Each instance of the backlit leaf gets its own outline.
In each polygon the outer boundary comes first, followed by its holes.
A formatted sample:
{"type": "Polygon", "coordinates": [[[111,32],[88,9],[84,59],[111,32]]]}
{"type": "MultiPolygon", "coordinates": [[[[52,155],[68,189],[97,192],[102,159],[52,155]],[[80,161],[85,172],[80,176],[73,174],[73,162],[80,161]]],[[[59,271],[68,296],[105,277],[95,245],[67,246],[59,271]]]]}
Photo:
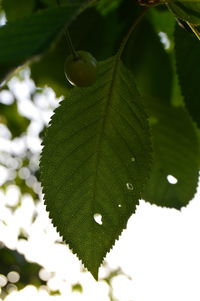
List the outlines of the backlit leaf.
{"type": "Polygon", "coordinates": [[[96,84],[88,88],[73,88],[71,97],[62,101],[60,106],[55,112],[45,138],[41,161],[41,177],[46,205],[53,223],[70,247],[78,256],[97,280],[98,274],[98,269],[103,259],[123,230],[126,226],[128,218],[134,212],[148,175],[151,158],[150,153],[151,148],[147,118],[143,108],[142,100],[138,93],[132,76],[117,57],[113,57],[99,64],[99,76],[96,84]]]}
{"type": "Polygon", "coordinates": [[[133,73],[139,90],[142,95],[160,98],[168,102],[170,98],[171,94],[172,70],[169,56],[160,40],[158,35],[150,22],[145,19],[137,28],[135,32],[132,35],[125,50],[124,55],[124,59],[125,63],[130,69],[133,73]]]}
{"type": "Polygon", "coordinates": [[[190,117],[185,109],[181,107],[173,107],[151,98],[150,101],[146,102],[151,123],[152,123],[152,134],[154,157],[150,179],[146,188],[143,196],[145,200],[157,205],[162,206],[180,209],[181,207],[186,206],[193,197],[196,192],[198,182],[199,160],[199,149],[197,132],[192,122],[190,117]]]}
{"type": "Polygon", "coordinates": [[[187,32],[181,28],[177,25],[175,32],[175,49],[177,70],[179,81],[184,98],[184,101],[189,112],[196,123],[200,127],[200,91],[199,87],[200,71],[200,41],[193,35],[187,32]]]}

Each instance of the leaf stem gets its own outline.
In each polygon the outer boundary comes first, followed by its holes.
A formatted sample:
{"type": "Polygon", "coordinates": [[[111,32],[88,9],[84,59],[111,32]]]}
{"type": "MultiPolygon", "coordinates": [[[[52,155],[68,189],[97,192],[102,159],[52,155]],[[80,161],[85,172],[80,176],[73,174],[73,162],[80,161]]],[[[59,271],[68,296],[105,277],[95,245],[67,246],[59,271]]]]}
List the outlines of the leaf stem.
{"type": "MultiPolygon", "coordinates": [[[[73,54],[73,59],[76,60],[78,59],[78,55],[73,45],[70,35],[68,28],[66,28],[65,31],[65,35],[69,49],[70,49],[72,56],[73,54]]],[[[60,6],[60,1],[58,0],[56,0],[58,6],[60,6]]]]}
{"type": "Polygon", "coordinates": [[[143,18],[146,13],[149,9],[149,7],[145,7],[141,12],[132,25],[129,30],[127,34],[122,41],[122,42],[118,51],[117,56],[119,58],[120,58],[129,39],[132,33],[143,18]]]}
{"type": "Polygon", "coordinates": [[[66,27],[65,32],[65,36],[70,50],[72,55],[73,55],[73,59],[76,60],[78,59],[78,55],[73,45],[69,32],[69,31],[66,27]]]}

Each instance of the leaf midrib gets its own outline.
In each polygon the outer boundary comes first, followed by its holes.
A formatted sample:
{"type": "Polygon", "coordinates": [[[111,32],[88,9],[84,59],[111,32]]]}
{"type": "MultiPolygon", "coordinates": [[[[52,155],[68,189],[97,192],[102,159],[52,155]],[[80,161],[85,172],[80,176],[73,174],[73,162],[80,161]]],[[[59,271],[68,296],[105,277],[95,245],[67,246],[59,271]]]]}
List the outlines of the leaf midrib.
{"type": "MultiPolygon", "coordinates": [[[[107,121],[112,100],[113,91],[114,83],[116,78],[117,68],[120,61],[119,57],[116,55],[114,59],[115,61],[114,63],[112,75],[110,85],[108,92],[107,102],[106,103],[105,108],[103,112],[103,116],[101,125],[96,145],[96,149],[95,153],[96,155],[94,160],[95,164],[94,170],[93,193],[91,200],[91,206],[92,210],[91,211],[92,215],[95,213],[101,213],[99,212],[94,212],[94,206],[96,198],[97,187],[98,177],[98,172],[100,159],[101,147],[103,139],[103,135],[107,121]]],[[[94,258],[93,244],[95,239],[93,230],[92,232],[91,230],[91,240],[90,238],[91,246],[91,258],[94,258]]],[[[93,227],[92,223],[93,219],[91,219],[91,227],[93,227]]],[[[108,250],[105,250],[105,255],[107,251],[108,250]]]]}
{"type": "MultiPolygon", "coordinates": [[[[115,83],[117,73],[117,69],[120,61],[119,57],[116,55],[114,59],[115,60],[114,63],[112,75],[110,85],[108,92],[108,95],[107,100],[103,114],[104,117],[103,117],[100,130],[99,132],[98,139],[96,145],[96,149],[95,154],[96,152],[95,165],[95,169],[94,178],[93,191],[92,204],[95,204],[94,203],[95,199],[96,199],[96,195],[98,178],[98,172],[100,159],[101,147],[103,139],[103,136],[106,124],[108,119],[109,113],[111,107],[114,83],[115,83]]],[[[92,205],[92,212],[94,212],[94,206],[95,205],[92,205]]]]}

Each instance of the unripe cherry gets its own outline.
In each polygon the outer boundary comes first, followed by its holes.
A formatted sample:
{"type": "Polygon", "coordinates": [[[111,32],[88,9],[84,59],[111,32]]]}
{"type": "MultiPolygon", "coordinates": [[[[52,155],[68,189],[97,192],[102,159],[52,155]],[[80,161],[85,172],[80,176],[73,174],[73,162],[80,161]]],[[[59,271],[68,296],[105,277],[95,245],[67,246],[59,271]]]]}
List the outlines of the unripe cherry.
{"type": "Polygon", "coordinates": [[[95,58],[88,52],[84,51],[76,51],[76,55],[77,57],[75,59],[74,55],[69,55],[66,60],[65,63],[64,68],[65,74],[67,79],[72,85],[80,87],[86,87],[90,86],[95,82],[97,75],[97,62],[95,58]]]}

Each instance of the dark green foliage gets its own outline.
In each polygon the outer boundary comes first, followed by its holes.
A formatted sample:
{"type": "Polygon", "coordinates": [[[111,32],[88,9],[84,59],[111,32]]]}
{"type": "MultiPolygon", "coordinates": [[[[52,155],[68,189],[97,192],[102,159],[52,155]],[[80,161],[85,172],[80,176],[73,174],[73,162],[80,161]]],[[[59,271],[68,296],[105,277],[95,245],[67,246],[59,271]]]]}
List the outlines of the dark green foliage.
{"type": "Polygon", "coordinates": [[[158,35],[149,21],[143,21],[138,27],[128,43],[127,47],[124,53],[124,59],[125,63],[133,73],[136,79],[136,82],[141,93],[146,96],[155,97],[161,98],[164,101],[169,102],[171,95],[172,68],[170,63],[170,59],[161,42],[158,35]]]}
{"type": "Polygon", "coordinates": [[[200,126],[200,91],[199,87],[200,71],[200,43],[196,37],[191,33],[184,30],[177,25],[175,32],[175,46],[177,67],[177,71],[180,84],[182,92],[186,106],[195,122],[200,126]]]}
{"type": "Polygon", "coordinates": [[[31,17],[23,18],[15,22],[8,23],[7,25],[0,28],[0,39],[1,43],[0,52],[0,82],[4,80],[7,75],[13,70],[17,67],[22,65],[28,61],[39,57],[57,40],[63,29],[66,26],[74,19],[78,9],[77,5],[70,5],[70,6],[45,10],[34,14],[31,17]],[[15,49],[15,53],[13,55],[13,49],[15,49]]]}
{"type": "Polygon", "coordinates": [[[148,99],[146,103],[152,127],[152,135],[154,155],[153,165],[151,175],[143,196],[145,200],[158,205],[168,207],[180,209],[182,207],[187,205],[188,203],[194,196],[198,182],[199,160],[199,148],[197,131],[190,117],[185,109],[181,107],[174,107],[164,104],[160,100],[148,99]],[[169,175],[174,177],[178,180],[176,184],[172,184],[166,179],[169,175]]]}
{"type": "Polygon", "coordinates": [[[23,255],[22,255],[15,250],[10,250],[7,248],[3,246],[1,246],[0,253],[0,263],[1,271],[0,269],[1,274],[5,275],[6,276],[9,272],[14,271],[15,271],[20,275],[20,279],[19,280],[16,284],[18,288],[18,289],[22,289],[26,285],[30,284],[38,286],[42,284],[42,282],[39,277],[38,275],[39,271],[41,268],[41,266],[35,263],[28,263],[23,255]]]}
{"type": "Polygon", "coordinates": [[[34,10],[35,6],[35,0],[17,0],[19,1],[11,0],[3,0],[2,2],[2,6],[5,11],[7,20],[10,21],[14,21],[21,18],[31,15],[34,10]]]}
{"type": "Polygon", "coordinates": [[[11,133],[13,138],[20,136],[21,133],[25,131],[29,123],[28,119],[24,118],[23,116],[19,115],[16,102],[12,103],[14,104],[9,105],[5,105],[1,103],[0,104],[0,122],[6,125],[9,129],[11,133]]]}
{"type": "Polygon", "coordinates": [[[167,2],[170,9],[175,15],[177,17],[185,21],[191,22],[193,24],[200,25],[200,5],[199,1],[194,1],[196,0],[191,1],[185,0],[168,0],[167,2]]]}

